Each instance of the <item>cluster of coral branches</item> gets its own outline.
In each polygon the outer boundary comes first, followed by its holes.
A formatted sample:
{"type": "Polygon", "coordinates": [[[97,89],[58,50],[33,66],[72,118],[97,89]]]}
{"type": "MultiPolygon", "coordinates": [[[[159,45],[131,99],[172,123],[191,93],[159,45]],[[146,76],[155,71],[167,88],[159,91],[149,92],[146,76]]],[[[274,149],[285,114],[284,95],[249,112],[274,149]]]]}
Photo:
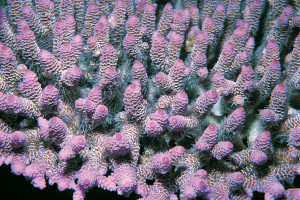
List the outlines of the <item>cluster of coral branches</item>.
{"type": "Polygon", "coordinates": [[[266,200],[281,199],[300,199],[300,190],[296,182],[300,169],[300,4],[298,0],[176,0],[170,2],[154,0],[85,0],[9,0],[0,9],[0,164],[10,165],[12,173],[25,176],[37,188],[44,189],[47,184],[57,184],[59,191],[74,189],[73,200],[83,199],[90,188],[97,187],[128,197],[133,194],[142,200],[191,199],[226,200],[249,200],[261,192],[266,200]]]}

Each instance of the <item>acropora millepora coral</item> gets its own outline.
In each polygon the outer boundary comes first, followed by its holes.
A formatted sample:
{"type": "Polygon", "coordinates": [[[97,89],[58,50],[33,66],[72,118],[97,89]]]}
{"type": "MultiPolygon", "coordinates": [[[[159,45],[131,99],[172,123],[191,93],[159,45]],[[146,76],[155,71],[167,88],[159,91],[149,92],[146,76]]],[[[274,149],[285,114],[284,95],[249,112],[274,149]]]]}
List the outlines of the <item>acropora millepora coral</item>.
{"type": "Polygon", "coordinates": [[[300,2],[295,0],[175,0],[170,2],[154,0],[100,0],[96,1],[68,0],[22,0],[8,0],[0,10],[0,164],[10,165],[13,174],[25,176],[37,188],[44,189],[47,184],[57,184],[59,190],[74,189],[73,200],[83,199],[90,188],[97,187],[118,193],[126,198],[135,193],[141,200],[190,199],[227,200],[253,199],[254,192],[263,193],[266,200],[281,199],[300,199],[300,190],[294,182],[300,172],[300,24],[300,2]]]}

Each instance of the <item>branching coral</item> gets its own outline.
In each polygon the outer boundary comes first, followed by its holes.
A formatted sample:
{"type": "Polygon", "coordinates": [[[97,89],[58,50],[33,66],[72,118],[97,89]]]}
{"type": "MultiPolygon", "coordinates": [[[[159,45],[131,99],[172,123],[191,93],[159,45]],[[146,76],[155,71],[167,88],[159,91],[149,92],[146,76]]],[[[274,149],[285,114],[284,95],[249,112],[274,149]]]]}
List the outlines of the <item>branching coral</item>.
{"type": "Polygon", "coordinates": [[[0,164],[11,165],[12,173],[24,176],[32,182],[33,186],[42,189],[56,183],[60,191],[68,189],[74,190],[73,200],[84,199],[89,189],[96,187],[111,191],[125,197],[135,194],[140,200],[193,199],[199,198],[211,200],[240,199],[255,199],[256,192],[263,193],[266,200],[279,199],[300,199],[300,190],[295,183],[300,172],[300,89],[300,10],[298,1],[234,0],[213,1],[176,0],[169,2],[154,0],[132,0],[96,1],[64,0],[15,1],[9,0],[0,10],[0,164]]]}

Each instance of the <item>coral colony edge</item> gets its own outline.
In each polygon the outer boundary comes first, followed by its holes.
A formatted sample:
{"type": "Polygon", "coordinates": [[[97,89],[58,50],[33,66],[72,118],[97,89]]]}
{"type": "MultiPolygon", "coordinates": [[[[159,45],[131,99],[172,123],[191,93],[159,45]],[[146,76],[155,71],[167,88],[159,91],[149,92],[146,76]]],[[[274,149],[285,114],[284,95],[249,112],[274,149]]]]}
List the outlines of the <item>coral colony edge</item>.
{"type": "MultiPolygon", "coordinates": [[[[89,192],[98,189],[118,199],[163,200],[190,199],[213,200],[248,200],[252,199],[279,200],[300,200],[300,194],[300,47],[300,0],[181,0],[166,1],[146,0],[100,0],[96,1],[70,0],[8,0],[1,1],[0,16],[0,165],[4,168],[10,167],[13,174],[25,177],[33,186],[42,190],[52,187],[73,192],[73,200],[83,200],[89,192]]],[[[107,199],[100,195],[95,199],[107,199]]]]}

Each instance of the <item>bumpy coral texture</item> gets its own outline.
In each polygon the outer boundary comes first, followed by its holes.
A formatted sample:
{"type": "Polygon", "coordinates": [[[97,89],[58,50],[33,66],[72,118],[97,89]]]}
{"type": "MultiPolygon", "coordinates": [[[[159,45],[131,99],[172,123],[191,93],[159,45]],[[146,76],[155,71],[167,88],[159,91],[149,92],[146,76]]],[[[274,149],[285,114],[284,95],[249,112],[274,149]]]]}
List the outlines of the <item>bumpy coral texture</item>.
{"type": "Polygon", "coordinates": [[[93,1],[71,0],[27,0],[21,1],[7,0],[0,9],[0,165],[10,165],[13,174],[25,176],[36,187],[41,189],[56,183],[59,190],[73,190],[73,200],[83,200],[90,188],[99,188],[110,191],[115,191],[118,195],[142,200],[189,199],[224,200],[250,199],[285,200],[300,199],[299,177],[300,170],[300,5],[298,0],[170,0],[101,0],[93,1]]]}

